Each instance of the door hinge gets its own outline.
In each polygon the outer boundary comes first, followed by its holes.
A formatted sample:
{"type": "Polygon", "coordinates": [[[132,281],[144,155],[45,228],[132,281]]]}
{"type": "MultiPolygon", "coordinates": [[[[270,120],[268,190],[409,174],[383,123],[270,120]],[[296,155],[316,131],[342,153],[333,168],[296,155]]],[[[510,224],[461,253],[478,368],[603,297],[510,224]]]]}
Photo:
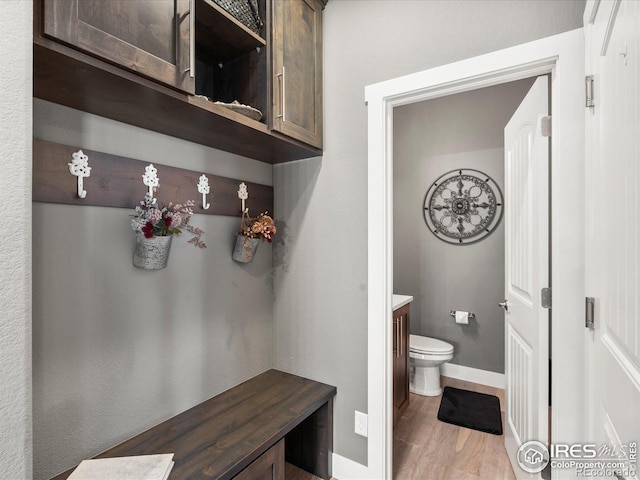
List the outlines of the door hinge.
{"type": "Polygon", "coordinates": [[[552,306],[552,291],[550,287],[546,287],[541,289],[541,304],[542,308],[550,309],[552,306]]]}
{"type": "Polygon", "coordinates": [[[593,108],[595,106],[594,99],[594,75],[589,75],[585,77],[585,107],[589,108],[593,108]]]}
{"type": "Polygon", "coordinates": [[[585,327],[589,329],[594,329],[595,325],[595,298],[591,297],[586,297],[585,308],[585,327]]]}
{"type": "Polygon", "coordinates": [[[552,117],[550,116],[545,116],[541,118],[541,135],[544,137],[551,137],[552,127],[552,117]]]}

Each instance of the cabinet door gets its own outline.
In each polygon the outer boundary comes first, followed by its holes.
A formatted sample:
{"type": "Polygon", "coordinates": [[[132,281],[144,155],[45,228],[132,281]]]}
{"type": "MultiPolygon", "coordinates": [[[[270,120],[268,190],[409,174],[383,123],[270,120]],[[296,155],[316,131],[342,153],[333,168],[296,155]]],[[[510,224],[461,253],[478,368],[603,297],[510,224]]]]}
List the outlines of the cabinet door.
{"type": "Polygon", "coordinates": [[[272,129],[318,148],[322,148],[322,6],[315,0],[277,0],[273,2],[272,33],[273,92],[272,99],[272,129]]]}
{"type": "Polygon", "coordinates": [[[78,49],[189,93],[194,93],[194,70],[191,66],[192,56],[190,49],[192,33],[192,0],[44,0],[44,34],[66,43],[78,49]]]}
{"type": "Polygon", "coordinates": [[[394,408],[393,423],[395,424],[409,404],[409,353],[408,349],[409,345],[409,304],[393,312],[394,339],[393,364],[393,400],[394,408]]]}
{"type": "Polygon", "coordinates": [[[234,480],[284,480],[284,439],[280,441],[259,457],[256,460],[234,477],[234,480]]]}

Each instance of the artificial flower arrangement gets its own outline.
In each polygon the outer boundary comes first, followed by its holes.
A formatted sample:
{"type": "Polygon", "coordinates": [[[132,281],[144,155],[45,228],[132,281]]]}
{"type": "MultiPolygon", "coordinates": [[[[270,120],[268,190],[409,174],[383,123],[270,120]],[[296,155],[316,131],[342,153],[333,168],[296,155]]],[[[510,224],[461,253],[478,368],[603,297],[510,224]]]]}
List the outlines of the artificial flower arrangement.
{"type": "Polygon", "coordinates": [[[241,228],[239,235],[249,238],[255,238],[265,240],[270,243],[272,242],[272,238],[276,231],[275,221],[267,214],[269,212],[260,213],[256,218],[251,218],[248,214],[248,208],[247,211],[243,212],[241,223],[241,228]]]}
{"type": "Polygon", "coordinates": [[[276,228],[274,220],[267,214],[269,212],[260,213],[256,218],[251,218],[248,213],[248,209],[244,209],[242,213],[241,224],[241,228],[238,233],[236,242],[232,257],[236,261],[242,263],[248,263],[252,261],[260,239],[265,240],[270,243],[273,241],[273,236],[276,232],[276,228]]]}
{"type": "Polygon", "coordinates": [[[189,224],[189,222],[193,214],[194,201],[190,200],[186,201],[185,204],[175,204],[171,203],[160,208],[157,204],[154,198],[146,194],[144,201],[141,201],[139,206],[135,206],[135,212],[131,225],[133,230],[142,233],[146,239],[162,236],[169,236],[182,233],[182,229],[186,230],[194,235],[188,242],[198,248],[206,248],[206,244],[201,239],[201,235],[205,232],[201,229],[189,224]]]}

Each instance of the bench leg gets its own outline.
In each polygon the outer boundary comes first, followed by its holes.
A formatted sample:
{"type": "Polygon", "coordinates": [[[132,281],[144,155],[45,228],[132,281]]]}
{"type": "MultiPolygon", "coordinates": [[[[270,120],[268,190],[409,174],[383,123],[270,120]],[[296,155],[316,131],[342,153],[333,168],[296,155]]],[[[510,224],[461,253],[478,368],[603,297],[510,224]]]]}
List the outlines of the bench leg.
{"type": "Polygon", "coordinates": [[[330,480],[332,473],[333,431],[333,399],[331,399],[288,434],[285,438],[285,457],[286,461],[323,479],[330,480]]]}

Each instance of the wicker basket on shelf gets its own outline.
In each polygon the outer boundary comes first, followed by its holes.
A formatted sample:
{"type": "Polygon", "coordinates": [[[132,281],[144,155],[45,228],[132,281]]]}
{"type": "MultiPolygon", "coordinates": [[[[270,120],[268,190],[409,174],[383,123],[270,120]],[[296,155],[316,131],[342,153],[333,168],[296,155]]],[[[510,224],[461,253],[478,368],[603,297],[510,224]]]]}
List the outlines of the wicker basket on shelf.
{"type": "Polygon", "coordinates": [[[259,13],[258,0],[214,0],[214,2],[231,14],[235,18],[254,32],[259,34],[264,25],[259,13]]]}

